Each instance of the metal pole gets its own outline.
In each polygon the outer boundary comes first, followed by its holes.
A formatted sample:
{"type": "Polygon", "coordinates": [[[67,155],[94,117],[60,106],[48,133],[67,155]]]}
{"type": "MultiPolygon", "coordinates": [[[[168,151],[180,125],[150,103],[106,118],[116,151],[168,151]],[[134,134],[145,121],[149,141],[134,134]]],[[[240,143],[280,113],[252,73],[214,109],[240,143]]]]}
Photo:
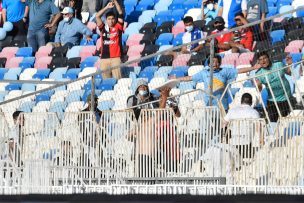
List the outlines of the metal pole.
{"type": "MultiPolygon", "coordinates": [[[[213,74],[214,70],[213,65],[214,51],[214,47],[215,41],[214,36],[211,40],[210,47],[210,56],[209,65],[210,75],[209,90],[209,94],[212,95],[213,95],[213,74]]],[[[209,106],[212,106],[212,100],[213,100],[211,96],[209,96],[209,106]]]]}
{"type": "Polygon", "coordinates": [[[91,107],[90,111],[94,112],[95,110],[95,76],[93,75],[91,79],[91,107]]]}

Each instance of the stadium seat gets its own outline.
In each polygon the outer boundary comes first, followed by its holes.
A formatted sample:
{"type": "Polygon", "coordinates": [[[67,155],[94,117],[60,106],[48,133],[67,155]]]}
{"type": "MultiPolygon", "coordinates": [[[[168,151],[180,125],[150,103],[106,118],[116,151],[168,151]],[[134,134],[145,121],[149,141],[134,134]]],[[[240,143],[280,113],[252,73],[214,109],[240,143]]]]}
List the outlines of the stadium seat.
{"type": "MultiPolygon", "coordinates": [[[[57,47],[53,48],[50,54],[49,55],[53,57],[65,57],[67,53],[68,49],[68,48],[67,46],[63,46],[61,47],[57,47]]],[[[76,47],[78,46],[73,46],[76,47]]]]}
{"type": "Polygon", "coordinates": [[[67,63],[68,59],[65,57],[53,57],[51,62],[48,66],[48,68],[52,70],[59,67],[67,67],[67,63]]]}
{"type": "Polygon", "coordinates": [[[134,23],[130,23],[128,27],[126,28],[125,33],[126,34],[129,36],[133,35],[131,34],[135,34],[139,33],[139,31],[143,25],[142,23],[136,22],[132,22],[134,23]]]}
{"type": "Polygon", "coordinates": [[[99,102],[97,108],[102,111],[111,110],[115,104],[116,103],[112,100],[106,100],[99,102]]]}
{"type": "Polygon", "coordinates": [[[49,56],[49,55],[51,52],[53,48],[52,46],[43,46],[39,48],[35,55],[36,59],[41,58],[39,57],[44,57],[49,56]]]}
{"type": "Polygon", "coordinates": [[[285,30],[277,30],[273,31],[270,33],[272,41],[272,44],[275,44],[273,43],[284,41],[285,34],[285,30]]]}
{"type": "Polygon", "coordinates": [[[96,46],[87,46],[83,47],[80,51],[80,54],[79,54],[81,58],[82,61],[86,58],[90,56],[94,56],[96,52],[96,46]]]}
{"type": "Polygon", "coordinates": [[[37,71],[37,69],[32,68],[28,68],[24,70],[20,75],[19,79],[22,80],[28,80],[32,79],[33,75],[35,75],[37,71]]]}
{"type": "Polygon", "coordinates": [[[21,49],[20,47],[16,53],[16,57],[28,57],[32,56],[33,52],[33,51],[32,47],[22,47],[21,49]]]}
{"type": "Polygon", "coordinates": [[[182,37],[183,39],[184,32],[180,33],[178,33],[173,40],[173,43],[172,41],[173,46],[178,46],[182,44],[183,44],[182,37]]]}
{"type": "Polygon", "coordinates": [[[19,64],[23,61],[23,57],[14,57],[10,59],[7,61],[7,62],[5,67],[8,68],[15,68],[19,67],[19,64]]]}
{"type": "Polygon", "coordinates": [[[34,67],[40,69],[46,69],[51,62],[52,61],[52,57],[48,56],[46,57],[40,57],[40,58],[36,60],[34,67]]]}
{"type": "Polygon", "coordinates": [[[191,76],[192,76],[201,71],[204,69],[204,66],[200,65],[195,65],[197,66],[193,66],[189,67],[188,71],[188,75],[191,76]]]}
{"type": "Polygon", "coordinates": [[[145,45],[135,45],[131,46],[128,50],[128,56],[139,56],[144,49],[145,45]]]}
{"type": "Polygon", "coordinates": [[[189,9],[187,12],[184,16],[184,17],[189,16],[191,16],[193,19],[193,21],[200,20],[201,20],[202,12],[201,8],[191,8],[193,9],[189,9]]]}
{"type": "Polygon", "coordinates": [[[191,54],[181,54],[179,55],[174,59],[172,67],[173,65],[173,67],[182,66],[187,66],[189,60],[191,56],[191,54]]]}
{"type": "Polygon", "coordinates": [[[68,59],[71,58],[80,57],[80,52],[83,47],[81,46],[73,46],[72,48],[68,50],[66,55],[68,59]]]}
{"type": "MultiPolygon", "coordinates": [[[[279,12],[281,14],[285,14],[283,13],[289,12],[293,10],[293,7],[290,5],[284,5],[280,7],[279,12]]],[[[292,17],[292,13],[288,13],[290,14],[286,14],[281,17],[287,18],[291,18],[292,17]]]]}
{"type": "Polygon", "coordinates": [[[276,15],[278,12],[278,8],[276,7],[268,7],[269,12],[267,13],[267,17],[270,17],[276,15]]]}
{"type": "Polygon", "coordinates": [[[5,88],[6,91],[19,90],[20,90],[21,87],[20,84],[8,84],[5,88]]]}
{"type": "Polygon", "coordinates": [[[164,45],[168,45],[172,44],[173,36],[173,34],[171,33],[163,33],[161,34],[160,34],[158,38],[155,43],[156,43],[156,45],[160,46],[164,45]]]}
{"type": "Polygon", "coordinates": [[[135,34],[129,35],[127,42],[126,40],[126,45],[128,46],[139,45],[141,40],[142,40],[142,39],[144,35],[145,34],[137,33],[135,34]]]}

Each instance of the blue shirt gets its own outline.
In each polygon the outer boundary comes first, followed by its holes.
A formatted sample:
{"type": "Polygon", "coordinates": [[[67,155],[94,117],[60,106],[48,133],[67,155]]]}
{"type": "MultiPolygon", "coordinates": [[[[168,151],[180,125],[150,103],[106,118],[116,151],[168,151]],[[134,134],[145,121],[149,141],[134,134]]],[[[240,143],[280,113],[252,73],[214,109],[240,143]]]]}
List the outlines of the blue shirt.
{"type": "Polygon", "coordinates": [[[83,34],[84,35],[92,35],[93,33],[79,20],[75,18],[73,18],[68,22],[67,22],[63,20],[59,23],[55,38],[55,42],[60,42],[61,44],[65,44],[69,42],[75,45],[79,45],[79,41],[83,34]]]}
{"type": "Polygon", "coordinates": [[[226,24],[224,25],[229,28],[230,28],[236,25],[236,24],[234,20],[235,14],[240,12],[243,11],[247,10],[247,0],[223,0],[219,3],[219,7],[221,7],[223,8],[223,12],[222,16],[225,21],[226,24]]]}
{"type": "Polygon", "coordinates": [[[6,10],[6,20],[13,23],[13,22],[17,22],[21,20],[24,16],[25,7],[25,3],[21,2],[21,0],[3,0],[2,3],[2,8],[6,10]]]}
{"type": "Polygon", "coordinates": [[[49,0],[45,0],[41,3],[37,3],[39,2],[36,0],[27,0],[26,4],[29,6],[29,30],[33,31],[37,31],[43,29],[45,24],[49,23],[49,22],[51,15],[54,15],[59,13],[59,9],[55,6],[53,2],[49,0]]]}
{"type": "MultiPolygon", "coordinates": [[[[228,82],[229,82],[236,79],[238,72],[236,68],[221,68],[218,70],[214,70],[213,79],[213,96],[214,96],[219,100],[221,97],[223,93],[228,82]]],[[[196,82],[204,82],[205,91],[208,93],[210,84],[210,71],[205,69],[192,76],[192,80],[196,82]]],[[[225,109],[228,109],[228,104],[227,97],[226,94],[223,98],[222,103],[225,109]]],[[[209,103],[209,98],[208,94],[204,94],[204,101],[207,106],[209,103]]],[[[217,100],[213,99],[212,101],[212,105],[217,106],[217,100]]]]}

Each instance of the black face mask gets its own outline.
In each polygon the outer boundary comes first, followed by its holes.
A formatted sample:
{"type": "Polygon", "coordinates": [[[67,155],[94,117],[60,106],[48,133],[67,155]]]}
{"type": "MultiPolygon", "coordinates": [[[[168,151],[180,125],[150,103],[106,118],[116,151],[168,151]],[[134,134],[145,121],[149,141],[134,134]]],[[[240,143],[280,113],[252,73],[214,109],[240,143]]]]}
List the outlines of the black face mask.
{"type": "Polygon", "coordinates": [[[219,25],[215,26],[216,29],[220,31],[222,31],[225,27],[225,25],[223,24],[221,25],[219,25]]]}

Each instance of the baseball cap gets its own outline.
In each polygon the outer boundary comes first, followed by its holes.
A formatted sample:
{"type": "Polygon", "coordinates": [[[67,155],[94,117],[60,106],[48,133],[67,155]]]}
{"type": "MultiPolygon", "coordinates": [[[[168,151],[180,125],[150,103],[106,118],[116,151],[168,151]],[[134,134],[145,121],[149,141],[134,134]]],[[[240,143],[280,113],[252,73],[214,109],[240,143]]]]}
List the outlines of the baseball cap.
{"type": "Polygon", "coordinates": [[[62,11],[61,13],[63,14],[74,13],[73,9],[70,7],[65,7],[62,11]]]}
{"type": "Polygon", "coordinates": [[[224,19],[220,16],[218,16],[214,19],[214,23],[215,22],[225,23],[224,19]]]}

